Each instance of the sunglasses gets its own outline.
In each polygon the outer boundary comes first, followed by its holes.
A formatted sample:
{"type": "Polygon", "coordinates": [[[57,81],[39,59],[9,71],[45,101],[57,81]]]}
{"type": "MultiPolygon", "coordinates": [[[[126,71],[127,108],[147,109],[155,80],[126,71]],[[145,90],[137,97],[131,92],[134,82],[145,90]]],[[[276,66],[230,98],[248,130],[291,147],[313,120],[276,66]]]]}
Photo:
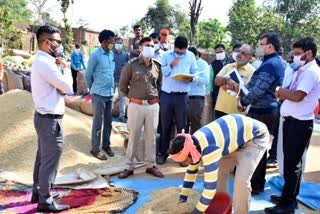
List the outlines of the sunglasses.
{"type": "Polygon", "coordinates": [[[54,41],[58,43],[60,46],[62,43],[62,41],[57,39],[50,38],[47,40],[52,41],[54,41]]]}

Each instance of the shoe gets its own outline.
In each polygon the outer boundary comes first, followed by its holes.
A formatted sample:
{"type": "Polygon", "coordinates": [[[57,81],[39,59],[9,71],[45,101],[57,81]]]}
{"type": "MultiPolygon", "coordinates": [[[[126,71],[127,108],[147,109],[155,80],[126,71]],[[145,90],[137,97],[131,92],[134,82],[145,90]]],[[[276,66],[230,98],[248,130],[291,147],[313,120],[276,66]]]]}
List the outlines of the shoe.
{"type": "Polygon", "coordinates": [[[258,195],[262,192],[264,192],[264,188],[260,188],[256,189],[252,189],[251,194],[253,196],[258,195]]]}
{"type": "Polygon", "coordinates": [[[156,177],[162,178],[166,177],[164,175],[157,167],[153,166],[152,168],[148,168],[146,169],[146,173],[154,175],[156,177]]]}
{"type": "Polygon", "coordinates": [[[51,204],[38,204],[37,208],[37,212],[51,213],[55,213],[62,212],[62,211],[70,209],[70,206],[68,205],[61,205],[54,202],[51,204]]]}
{"type": "Polygon", "coordinates": [[[111,157],[114,157],[114,154],[111,148],[109,146],[107,149],[103,149],[106,153],[107,154],[111,157]]]}
{"type": "MultiPolygon", "coordinates": [[[[31,204],[38,203],[39,199],[39,194],[37,193],[33,193],[31,199],[31,204]]],[[[51,196],[55,199],[59,197],[61,195],[59,193],[55,192],[56,193],[51,193],[51,196]]]]}
{"type": "Polygon", "coordinates": [[[123,179],[128,177],[134,174],[134,171],[132,170],[128,170],[126,169],[120,173],[118,177],[118,178],[123,179]]]}
{"type": "Polygon", "coordinates": [[[97,153],[95,153],[91,151],[89,152],[95,157],[100,160],[107,160],[107,157],[104,155],[106,154],[104,154],[100,151],[97,153]]]}
{"type": "MultiPolygon", "coordinates": [[[[280,204],[280,203],[282,199],[282,197],[278,195],[271,195],[270,198],[271,198],[271,202],[276,204],[280,204]]],[[[298,204],[297,201],[292,202],[294,203],[294,206],[296,210],[298,208],[298,204]]]]}
{"type": "Polygon", "coordinates": [[[266,165],[267,163],[267,168],[276,168],[278,164],[277,161],[277,159],[271,158],[269,160],[268,158],[266,165]]]}
{"type": "Polygon", "coordinates": [[[162,165],[166,163],[167,157],[164,155],[159,155],[156,160],[156,163],[160,165],[162,165]]]}
{"type": "Polygon", "coordinates": [[[295,209],[293,204],[287,205],[281,205],[279,204],[273,207],[266,208],[264,209],[265,213],[270,214],[293,214],[295,213],[295,209]]]}
{"type": "Polygon", "coordinates": [[[180,167],[188,167],[188,164],[184,163],[179,163],[180,167]]]}

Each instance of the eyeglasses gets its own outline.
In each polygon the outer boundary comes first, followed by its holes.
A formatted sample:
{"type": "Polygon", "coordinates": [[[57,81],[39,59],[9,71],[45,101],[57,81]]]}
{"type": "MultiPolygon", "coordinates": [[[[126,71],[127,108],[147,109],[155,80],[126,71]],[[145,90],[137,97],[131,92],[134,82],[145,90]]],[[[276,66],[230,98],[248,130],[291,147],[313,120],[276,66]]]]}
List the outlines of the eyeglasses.
{"type": "Polygon", "coordinates": [[[252,55],[243,51],[239,51],[238,54],[245,55],[245,56],[249,56],[252,55]]]}
{"type": "Polygon", "coordinates": [[[60,46],[62,43],[62,41],[57,39],[49,38],[47,39],[50,41],[56,41],[60,46]]]}

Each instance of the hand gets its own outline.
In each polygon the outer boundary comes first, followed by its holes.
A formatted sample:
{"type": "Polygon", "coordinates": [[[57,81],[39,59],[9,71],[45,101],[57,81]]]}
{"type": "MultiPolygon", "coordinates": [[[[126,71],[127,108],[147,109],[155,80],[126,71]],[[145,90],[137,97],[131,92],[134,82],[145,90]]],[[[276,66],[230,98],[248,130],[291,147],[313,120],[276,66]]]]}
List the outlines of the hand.
{"type": "Polygon", "coordinates": [[[185,77],[184,76],[183,81],[188,82],[192,82],[193,81],[193,77],[185,77]]]}
{"type": "Polygon", "coordinates": [[[239,86],[234,80],[230,79],[228,79],[227,82],[227,88],[236,92],[238,92],[239,88],[239,86]]]}
{"type": "Polygon", "coordinates": [[[177,64],[178,66],[180,62],[180,58],[178,56],[170,65],[171,68],[173,68],[177,66],[177,64]]]}
{"type": "Polygon", "coordinates": [[[56,89],[58,93],[62,95],[66,95],[66,93],[65,93],[61,90],[60,89],[56,89]]]}
{"type": "Polygon", "coordinates": [[[239,97],[237,104],[237,109],[240,113],[241,112],[245,111],[245,107],[241,105],[240,99],[239,97]]]}
{"type": "Polygon", "coordinates": [[[64,59],[59,57],[60,58],[56,58],[56,64],[62,68],[63,69],[67,68],[67,64],[64,59]]]}

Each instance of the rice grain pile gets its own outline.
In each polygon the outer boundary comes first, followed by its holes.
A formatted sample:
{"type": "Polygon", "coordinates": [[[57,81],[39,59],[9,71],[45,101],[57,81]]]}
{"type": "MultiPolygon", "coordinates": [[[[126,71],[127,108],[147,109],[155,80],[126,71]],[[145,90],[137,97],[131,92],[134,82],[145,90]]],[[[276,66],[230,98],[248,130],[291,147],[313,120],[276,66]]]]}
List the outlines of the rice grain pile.
{"type": "MultiPolygon", "coordinates": [[[[32,183],[33,164],[34,164],[37,147],[37,136],[33,124],[34,104],[30,93],[22,90],[14,90],[0,96],[0,143],[1,147],[0,154],[0,171],[3,170],[15,173],[18,177],[16,181],[27,184],[32,183]]],[[[106,164],[114,163],[118,163],[125,160],[125,151],[123,147],[123,137],[119,134],[112,134],[111,138],[112,146],[115,152],[116,156],[105,161],[101,161],[95,158],[90,154],[91,142],[90,143],[92,118],[68,108],[67,107],[63,121],[64,127],[65,145],[64,150],[60,161],[59,174],[63,174],[72,172],[79,168],[89,169],[95,169],[106,164]]]]}
{"type": "Polygon", "coordinates": [[[193,188],[188,198],[187,202],[183,203],[178,203],[179,196],[180,192],[181,189],[176,187],[171,187],[169,188],[162,189],[158,191],[157,191],[152,194],[152,201],[148,203],[143,206],[138,210],[137,214],[174,214],[191,213],[194,209],[200,197],[200,193],[194,189],[193,188]]]}

